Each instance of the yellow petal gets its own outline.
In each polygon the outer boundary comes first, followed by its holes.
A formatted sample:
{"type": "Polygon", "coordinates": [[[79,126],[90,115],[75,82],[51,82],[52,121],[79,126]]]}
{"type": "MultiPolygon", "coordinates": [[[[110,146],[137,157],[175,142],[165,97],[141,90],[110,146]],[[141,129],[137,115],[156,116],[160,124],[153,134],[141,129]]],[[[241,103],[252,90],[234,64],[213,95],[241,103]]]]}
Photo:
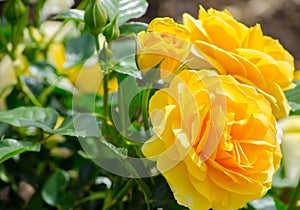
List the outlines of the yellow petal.
{"type": "Polygon", "coordinates": [[[194,44],[197,50],[198,50],[203,53],[203,54],[215,67],[219,72],[221,74],[227,74],[229,73],[233,75],[237,74],[245,77],[246,73],[241,64],[236,58],[226,51],[208,43],[201,41],[196,41],[194,44]]]}
{"type": "MultiPolygon", "coordinates": [[[[183,162],[181,162],[171,169],[163,174],[166,178],[171,188],[178,203],[187,207],[192,210],[198,210],[199,208],[204,209],[209,209],[211,206],[208,201],[207,199],[200,195],[194,187],[192,182],[189,179],[188,171],[187,170],[183,162]]],[[[158,168],[160,165],[160,160],[158,163],[158,168]]]]}

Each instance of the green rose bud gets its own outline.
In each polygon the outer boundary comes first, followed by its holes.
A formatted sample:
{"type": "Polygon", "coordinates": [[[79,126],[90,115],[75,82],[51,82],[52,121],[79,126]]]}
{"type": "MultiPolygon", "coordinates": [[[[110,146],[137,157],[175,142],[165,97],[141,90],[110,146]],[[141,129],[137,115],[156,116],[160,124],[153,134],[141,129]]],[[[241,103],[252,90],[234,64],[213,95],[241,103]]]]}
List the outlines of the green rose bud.
{"type": "Polygon", "coordinates": [[[103,29],[107,22],[108,18],[107,14],[105,10],[98,0],[91,0],[86,9],[84,17],[85,22],[89,30],[92,35],[97,35],[101,33],[103,29]]]}
{"type": "Polygon", "coordinates": [[[115,18],[105,27],[103,31],[103,35],[105,36],[107,42],[110,42],[117,39],[120,35],[120,31],[117,23],[117,16],[115,16],[115,18]]]}
{"type": "Polygon", "coordinates": [[[3,11],[5,17],[10,24],[16,24],[20,22],[26,15],[26,8],[21,0],[9,0],[5,3],[3,11]]]}

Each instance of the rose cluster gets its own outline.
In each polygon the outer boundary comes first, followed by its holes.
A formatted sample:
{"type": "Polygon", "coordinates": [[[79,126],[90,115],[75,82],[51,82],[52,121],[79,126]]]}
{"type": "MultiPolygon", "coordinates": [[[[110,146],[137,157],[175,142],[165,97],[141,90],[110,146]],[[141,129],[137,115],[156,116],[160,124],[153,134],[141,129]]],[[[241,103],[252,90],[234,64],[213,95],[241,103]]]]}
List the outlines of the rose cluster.
{"type": "Polygon", "coordinates": [[[192,209],[237,209],[243,207],[248,201],[260,198],[270,189],[273,176],[279,167],[281,159],[281,152],[277,137],[276,119],[288,116],[290,109],[283,91],[293,87],[294,63],[293,57],[283,47],[279,41],[264,35],[259,25],[248,27],[234,19],[230,12],[212,9],[206,10],[200,7],[198,20],[188,14],[183,14],[183,24],[176,23],[172,18],[157,18],[151,21],[147,30],[138,34],[137,63],[141,71],[145,72],[153,68],[158,68],[162,80],[169,84],[167,88],[156,91],[150,100],[149,109],[149,114],[153,129],[154,135],[143,145],[142,150],[146,157],[157,162],[157,167],[166,179],[178,203],[192,209]]]}

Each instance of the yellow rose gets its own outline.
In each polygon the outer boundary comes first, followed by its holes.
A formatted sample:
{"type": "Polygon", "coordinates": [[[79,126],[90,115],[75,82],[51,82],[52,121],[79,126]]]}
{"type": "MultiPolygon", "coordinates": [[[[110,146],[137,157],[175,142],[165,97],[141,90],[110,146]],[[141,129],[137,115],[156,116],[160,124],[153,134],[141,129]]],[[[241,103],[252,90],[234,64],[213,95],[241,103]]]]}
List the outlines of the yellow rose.
{"type": "Polygon", "coordinates": [[[282,130],[283,133],[281,146],[283,155],[283,161],[284,165],[285,175],[288,181],[292,186],[296,187],[299,181],[300,177],[300,116],[298,115],[293,115],[295,116],[290,116],[286,118],[279,120],[278,124],[282,130]]]}
{"type": "Polygon", "coordinates": [[[262,197],[271,186],[272,178],[280,163],[281,155],[276,136],[276,123],[269,104],[262,94],[258,93],[255,88],[238,82],[230,75],[218,75],[213,71],[209,70],[191,71],[181,71],[178,76],[171,81],[169,88],[158,90],[150,100],[149,109],[150,117],[155,135],[143,144],[142,151],[147,158],[157,161],[157,167],[166,179],[170,186],[178,203],[193,210],[214,208],[214,210],[235,209],[241,208],[249,201],[262,197]]]}
{"type": "Polygon", "coordinates": [[[263,94],[270,103],[272,107],[273,113],[277,119],[287,116],[290,110],[288,103],[283,91],[293,87],[292,83],[294,71],[294,59],[282,46],[278,41],[263,35],[260,25],[249,28],[235,20],[233,16],[226,10],[222,11],[217,11],[213,9],[206,10],[200,6],[199,15],[199,19],[195,19],[188,14],[183,14],[183,23],[192,30],[191,40],[195,45],[197,50],[215,67],[220,74],[230,74],[241,82],[254,86],[263,94]]]}
{"type": "Polygon", "coordinates": [[[187,27],[177,23],[171,18],[157,18],[152,20],[146,32],[144,31],[140,32],[137,37],[137,64],[140,70],[146,71],[160,64],[161,74],[162,77],[166,77],[169,76],[168,72],[174,73],[182,64],[182,62],[189,54],[191,45],[189,41],[190,31],[187,27]]]}

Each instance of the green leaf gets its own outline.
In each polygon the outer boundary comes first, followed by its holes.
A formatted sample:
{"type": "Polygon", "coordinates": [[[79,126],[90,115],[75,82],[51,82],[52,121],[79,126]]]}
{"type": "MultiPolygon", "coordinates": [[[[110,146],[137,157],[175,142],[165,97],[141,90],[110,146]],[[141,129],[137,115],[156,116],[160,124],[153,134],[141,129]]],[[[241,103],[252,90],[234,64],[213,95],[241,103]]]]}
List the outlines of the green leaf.
{"type": "Polygon", "coordinates": [[[279,210],[285,210],[286,208],[286,206],[284,202],[280,200],[276,197],[273,197],[274,200],[276,205],[276,209],[279,210]]]}
{"type": "Polygon", "coordinates": [[[41,193],[42,197],[43,200],[48,204],[52,206],[56,206],[61,200],[62,194],[64,194],[64,191],[68,184],[69,180],[69,176],[67,172],[63,170],[59,169],[56,171],[48,178],[43,186],[41,193]]]}
{"type": "Polygon", "coordinates": [[[47,62],[35,62],[30,65],[29,69],[32,75],[38,79],[43,81],[47,81],[49,84],[53,84],[57,81],[56,70],[52,65],[47,62]]]}
{"type": "Polygon", "coordinates": [[[135,169],[127,158],[128,148],[118,147],[103,139],[87,137],[88,138],[79,138],[82,147],[87,154],[100,166],[105,169],[111,172],[116,174],[129,177],[130,176],[135,177],[139,177],[139,175],[135,169]]]}
{"type": "MultiPolygon", "coordinates": [[[[132,138],[137,139],[144,142],[144,139],[140,131],[136,130],[133,128],[131,120],[137,110],[141,105],[141,97],[140,90],[136,81],[133,77],[127,76],[122,81],[119,77],[119,85],[117,94],[118,98],[118,105],[112,108],[112,118],[118,131],[124,136],[130,139],[132,138]]],[[[122,75],[118,76],[121,77],[122,75]]]]}
{"type": "Polygon", "coordinates": [[[127,22],[129,20],[134,18],[138,18],[145,14],[147,10],[148,6],[148,4],[146,0],[99,0],[102,4],[106,11],[108,15],[110,20],[114,20],[113,19],[118,13],[118,25],[120,26],[127,22]]]}
{"type": "Polygon", "coordinates": [[[28,142],[19,141],[12,139],[5,139],[0,141],[0,163],[4,162],[6,160],[13,157],[18,154],[25,152],[30,151],[38,152],[40,149],[40,144],[32,144],[34,143],[28,142]]]}
{"type": "Polygon", "coordinates": [[[22,75],[21,78],[25,83],[26,85],[29,89],[33,95],[38,96],[41,94],[46,87],[48,85],[43,81],[41,81],[36,78],[32,76],[22,75]]]}
{"type": "Polygon", "coordinates": [[[126,23],[120,27],[120,34],[124,36],[125,35],[133,33],[137,34],[138,33],[141,31],[145,31],[148,27],[148,24],[141,22],[128,22],[130,23],[126,23]]]}
{"type": "Polygon", "coordinates": [[[136,65],[135,59],[136,51],[136,40],[133,38],[122,38],[112,43],[113,62],[114,64],[112,68],[114,71],[131,76],[135,78],[141,79],[141,73],[138,69],[136,65]]]}
{"type": "Polygon", "coordinates": [[[125,74],[134,78],[138,79],[142,79],[142,75],[140,71],[135,67],[131,66],[123,66],[124,64],[123,62],[122,65],[118,64],[114,65],[112,68],[114,71],[122,74],[125,74]]]}
{"type": "Polygon", "coordinates": [[[251,201],[248,203],[257,210],[276,210],[276,204],[273,198],[274,197],[268,196],[266,196],[262,198],[257,200],[251,201]]]}
{"type": "Polygon", "coordinates": [[[96,118],[89,114],[79,113],[72,116],[68,116],[64,121],[60,127],[58,129],[51,131],[52,133],[66,135],[70,136],[74,136],[87,137],[87,136],[94,137],[99,137],[100,135],[100,130],[99,126],[100,126],[99,122],[97,122],[96,118]]]}
{"type": "Polygon", "coordinates": [[[40,128],[49,133],[56,134],[62,134],[62,135],[86,137],[88,136],[93,137],[99,137],[100,129],[100,124],[93,115],[89,114],[82,113],[78,113],[71,116],[66,117],[64,121],[61,126],[57,129],[53,129],[57,121],[59,114],[54,110],[49,108],[31,107],[20,107],[11,110],[0,112],[0,121],[4,122],[11,125],[18,127],[36,127],[40,128]]]}
{"type": "Polygon", "coordinates": [[[285,94],[291,107],[292,107],[292,113],[299,113],[300,111],[300,82],[298,81],[294,81],[294,82],[297,86],[294,88],[290,90],[285,91],[285,94]]]}
{"type": "Polygon", "coordinates": [[[95,43],[94,38],[92,35],[88,34],[82,34],[82,35],[69,41],[66,46],[66,53],[65,51],[66,59],[67,60],[64,64],[65,69],[66,68],[71,67],[77,65],[83,64],[86,60],[92,56],[95,51],[95,43]]]}
{"type": "Polygon", "coordinates": [[[0,121],[4,122],[17,127],[37,127],[45,130],[46,131],[52,130],[52,129],[55,125],[58,117],[58,113],[54,110],[49,108],[33,107],[19,107],[17,108],[0,112],[0,121]]]}
{"type": "Polygon", "coordinates": [[[4,135],[4,134],[8,128],[10,126],[8,124],[1,122],[0,123],[0,136],[4,135]]]}
{"type": "Polygon", "coordinates": [[[73,20],[77,22],[83,22],[84,20],[84,11],[82,10],[74,9],[70,9],[70,10],[63,12],[59,14],[52,18],[55,19],[69,19],[73,20]]]}

